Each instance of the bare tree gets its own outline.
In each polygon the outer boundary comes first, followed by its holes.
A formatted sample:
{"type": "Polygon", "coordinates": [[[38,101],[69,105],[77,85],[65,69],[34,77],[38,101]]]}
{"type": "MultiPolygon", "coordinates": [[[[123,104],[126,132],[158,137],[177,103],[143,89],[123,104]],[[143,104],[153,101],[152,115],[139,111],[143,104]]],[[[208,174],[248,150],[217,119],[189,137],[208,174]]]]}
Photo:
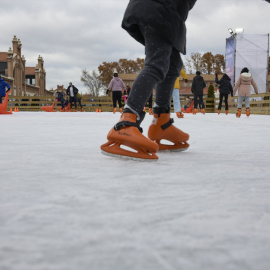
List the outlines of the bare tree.
{"type": "Polygon", "coordinates": [[[185,63],[186,71],[187,73],[192,74],[193,69],[192,66],[192,60],[188,57],[186,55],[185,59],[186,57],[186,65],[185,63]]]}
{"type": "Polygon", "coordinates": [[[192,74],[193,71],[202,71],[203,67],[202,54],[200,53],[191,53],[190,59],[189,57],[186,57],[186,66],[188,70],[188,73],[192,74]]]}
{"type": "Polygon", "coordinates": [[[103,89],[102,88],[103,84],[99,77],[99,76],[96,71],[92,71],[92,73],[91,73],[85,69],[83,69],[82,72],[81,80],[83,83],[88,89],[90,94],[94,96],[98,96],[101,94],[99,93],[105,90],[103,89]]]}

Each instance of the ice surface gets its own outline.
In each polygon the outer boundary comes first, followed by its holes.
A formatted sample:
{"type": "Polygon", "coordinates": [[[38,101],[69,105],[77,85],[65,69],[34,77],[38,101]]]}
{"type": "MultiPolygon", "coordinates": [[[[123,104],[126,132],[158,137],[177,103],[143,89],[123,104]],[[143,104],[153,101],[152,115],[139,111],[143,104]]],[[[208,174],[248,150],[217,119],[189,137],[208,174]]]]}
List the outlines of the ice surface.
{"type": "MultiPolygon", "coordinates": [[[[12,115],[0,115],[0,270],[174,270],[270,270],[270,156],[270,116],[251,115],[248,119],[245,115],[238,119],[233,115],[217,114],[196,115],[186,114],[184,119],[175,119],[175,125],[190,134],[190,147],[188,151],[175,153],[159,153],[159,160],[155,162],[140,162],[109,157],[101,154],[99,146],[107,141],[106,136],[109,130],[119,119],[119,114],[105,113],[71,113],[19,112],[12,115]]],[[[148,114],[143,124],[145,135],[152,118],[148,114]]]]}

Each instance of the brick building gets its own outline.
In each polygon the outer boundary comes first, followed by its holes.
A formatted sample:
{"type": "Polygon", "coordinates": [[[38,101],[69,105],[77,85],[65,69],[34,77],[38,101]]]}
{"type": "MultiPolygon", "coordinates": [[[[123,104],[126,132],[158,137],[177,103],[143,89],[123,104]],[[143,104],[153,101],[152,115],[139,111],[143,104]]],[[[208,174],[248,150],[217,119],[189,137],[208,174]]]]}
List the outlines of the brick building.
{"type": "Polygon", "coordinates": [[[22,44],[20,40],[15,35],[12,42],[12,48],[13,49],[9,48],[8,52],[0,52],[0,73],[7,83],[8,82],[10,84],[12,91],[10,95],[17,96],[52,96],[52,93],[46,90],[46,72],[44,68],[44,60],[40,55],[37,60],[37,65],[34,67],[26,67],[26,61],[25,57],[21,53],[22,44]]]}

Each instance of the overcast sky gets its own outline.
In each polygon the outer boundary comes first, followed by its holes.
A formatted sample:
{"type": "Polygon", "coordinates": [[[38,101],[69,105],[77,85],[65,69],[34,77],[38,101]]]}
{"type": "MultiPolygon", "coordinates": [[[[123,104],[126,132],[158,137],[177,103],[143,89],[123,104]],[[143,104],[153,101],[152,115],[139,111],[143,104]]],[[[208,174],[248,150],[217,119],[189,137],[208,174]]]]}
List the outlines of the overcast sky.
{"type": "MultiPolygon", "coordinates": [[[[74,85],[78,87],[80,91],[85,92],[80,79],[82,69],[94,70],[98,71],[98,66],[104,61],[108,62],[117,61],[121,58],[133,59],[144,57],[144,47],[131,38],[121,27],[121,23],[124,12],[129,0],[48,0],[44,1],[34,0],[10,0],[1,2],[1,9],[0,24],[1,28],[0,41],[0,51],[7,52],[9,47],[12,47],[12,39],[15,34],[22,41],[22,54],[26,57],[26,66],[35,66],[39,55],[43,56],[47,77],[47,89],[54,88],[58,85],[68,86],[68,82],[72,81],[74,85]]],[[[187,57],[193,52],[208,52],[225,54],[225,40],[229,35],[228,28],[234,29],[240,27],[244,28],[244,34],[268,34],[270,30],[270,4],[262,0],[199,0],[189,14],[187,22],[187,57]]]]}

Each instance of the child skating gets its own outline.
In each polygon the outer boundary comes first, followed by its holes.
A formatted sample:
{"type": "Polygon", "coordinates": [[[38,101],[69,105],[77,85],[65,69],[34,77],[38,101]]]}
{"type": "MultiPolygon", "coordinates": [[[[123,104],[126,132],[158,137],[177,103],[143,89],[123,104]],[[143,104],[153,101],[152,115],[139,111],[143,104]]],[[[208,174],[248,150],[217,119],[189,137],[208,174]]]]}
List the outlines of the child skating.
{"type": "Polygon", "coordinates": [[[196,0],[183,1],[175,0],[167,1],[155,0],[130,0],[123,19],[122,26],[130,35],[145,46],[145,53],[146,55],[144,68],[138,76],[133,85],[126,105],[120,120],[109,132],[107,136],[108,142],[100,146],[104,154],[122,157],[149,160],[154,160],[159,158],[156,154],[158,150],[182,151],[188,149],[189,145],[188,143],[189,135],[174,126],[173,121],[170,117],[171,98],[175,80],[178,76],[183,65],[179,52],[186,54],[186,31],[185,22],[187,18],[189,10],[194,6],[196,0]],[[154,116],[148,131],[148,138],[143,135],[140,125],[143,120],[145,115],[143,108],[156,85],[156,91],[155,102],[153,110],[154,116]],[[160,143],[163,139],[172,142],[173,146],[160,143]],[[136,151],[131,151],[121,148],[121,145],[128,146],[136,151]]]}

